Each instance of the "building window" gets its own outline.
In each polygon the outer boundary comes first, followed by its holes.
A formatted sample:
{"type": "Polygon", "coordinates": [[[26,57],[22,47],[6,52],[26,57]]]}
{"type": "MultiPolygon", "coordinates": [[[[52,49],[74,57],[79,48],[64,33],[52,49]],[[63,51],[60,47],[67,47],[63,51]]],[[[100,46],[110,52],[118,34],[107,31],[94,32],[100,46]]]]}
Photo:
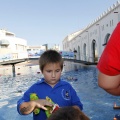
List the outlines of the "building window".
{"type": "Polygon", "coordinates": [[[120,22],[120,14],[118,14],[118,19],[120,22]]]}
{"type": "Polygon", "coordinates": [[[112,21],[112,27],[113,25],[113,19],[112,21]]]}
{"type": "Polygon", "coordinates": [[[104,29],[104,24],[102,27],[102,32],[104,29]]]}
{"type": "Polygon", "coordinates": [[[3,45],[1,45],[1,48],[7,48],[7,46],[3,45]]]}
{"type": "Polygon", "coordinates": [[[17,51],[17,44],[15,44],[16,49],[17,51]]]}
{"type": "Polygon", "coordinates": [[[110,28],[111,26],[111,20],[110,22],[110,28]]]}

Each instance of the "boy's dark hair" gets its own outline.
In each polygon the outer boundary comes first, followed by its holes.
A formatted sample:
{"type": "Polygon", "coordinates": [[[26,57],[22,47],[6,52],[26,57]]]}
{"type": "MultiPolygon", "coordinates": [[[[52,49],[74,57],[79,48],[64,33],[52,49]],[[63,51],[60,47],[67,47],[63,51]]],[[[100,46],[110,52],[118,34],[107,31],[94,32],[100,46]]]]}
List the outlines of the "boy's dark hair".
{"type": "Polygon", "coordinates": [[[53,63],[60,63],[61,69],[62,71],[63,67],[63,60],[61,54],[55,50],[48,50],[46,51],[40,56],[39,61],[40,70],[43,72],[43,70],[46,64],[53,63]]]}
{"type": "Polygon", "coordinates": [[[60,108],[51,115],[47,120],[90,120],[82,111],[75,108],[71,106],[66,107],[60,108]]]}

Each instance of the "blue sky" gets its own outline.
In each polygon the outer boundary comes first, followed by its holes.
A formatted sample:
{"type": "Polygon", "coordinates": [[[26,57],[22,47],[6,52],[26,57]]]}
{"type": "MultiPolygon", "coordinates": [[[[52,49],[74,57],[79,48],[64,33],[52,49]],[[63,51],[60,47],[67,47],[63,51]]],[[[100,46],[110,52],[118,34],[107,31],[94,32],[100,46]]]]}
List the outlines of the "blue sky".
{"type": "Polygon", "coordinates": [[[105,11],[111,6],[117,2],[117,0],[0,0],[0,29],[6,29],[11,32],[15,33],[16,37],[19,37],[27,40],[28,45],[35,45],[33,46],[39,45],[48,44],[48,47],[51,47],[56,44],[62,46],[62,42],[64,38],[68,35],[81,29],[85,27],[97,18],[105,11]]]}

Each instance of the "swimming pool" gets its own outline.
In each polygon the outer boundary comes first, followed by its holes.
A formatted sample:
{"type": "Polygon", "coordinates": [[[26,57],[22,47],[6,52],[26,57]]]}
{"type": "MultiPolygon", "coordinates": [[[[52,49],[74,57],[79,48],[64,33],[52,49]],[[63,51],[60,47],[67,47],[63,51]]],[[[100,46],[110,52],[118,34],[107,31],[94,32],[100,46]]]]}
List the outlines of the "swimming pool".
{"type": "MultiPolygon", "coordinates": [[[[91,120],[113,120],[114,115],[120,112],[120,110],[114,110],[113,107],[115,101],[117,105],[120,105],[120,97],[113,96],[109,94],[102,89],[98,87],[97,82],[97,76],[98,72],[96,68],[96,66],[83,66],[79,64],[74,64],[66,63],[64,66],[64,71],[62,74],[62,78],[66,79],[74,87],[84,106],[84,110],[83,111],[89,116],[91,120]]],[[[27,119],[32,120],[32,114],[24,116],[19,115],[17,112],[16,107],[16,103],[26,89],[39,79],[42,75],[38,72],[40,67],[36,66],[21,66],[17,68],[16,73],[17,75],[18,71],[21,74],[14,77],[12,77],[12,74],[8,67],[0,70],[2,71],[3,69],[3,75],[0,76],[0,120],[29,120],[27,119]]]]}

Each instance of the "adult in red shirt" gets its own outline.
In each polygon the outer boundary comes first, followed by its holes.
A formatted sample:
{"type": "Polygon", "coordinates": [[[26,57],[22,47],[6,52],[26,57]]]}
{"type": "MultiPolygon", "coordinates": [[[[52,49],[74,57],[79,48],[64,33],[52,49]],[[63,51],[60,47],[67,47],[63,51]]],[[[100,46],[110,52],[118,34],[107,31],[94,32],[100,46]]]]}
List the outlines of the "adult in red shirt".
{"type": "Polygon", "coordinates": [[[109,93],[113,95],[118,96],[120,95],[120,22],[119,22],[113,32],[103,52],[100,59],[98,64],[97,67],[99,71],[98,78],[98,85],[102,88],[109,93]]]}

